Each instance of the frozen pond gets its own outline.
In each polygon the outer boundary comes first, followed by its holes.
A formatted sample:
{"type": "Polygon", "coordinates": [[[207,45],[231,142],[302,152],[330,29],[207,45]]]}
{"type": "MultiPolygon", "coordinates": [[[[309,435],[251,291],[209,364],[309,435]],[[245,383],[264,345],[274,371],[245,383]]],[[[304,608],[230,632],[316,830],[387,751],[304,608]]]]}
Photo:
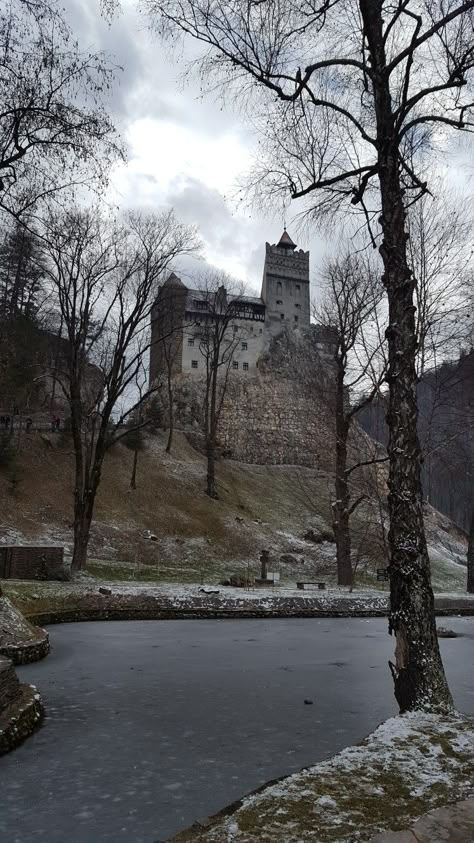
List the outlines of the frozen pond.
{"type": "MultiPolygon", "coordinates": [[[[4,843],[121,843],[153,843],[216,811],[262,783],[325,758],[361,738],[396,710],[387,662],[394,654],[385,619],[287,619],[283,620],[154,621],[66,624],[50,627],[52,653],[45,661],[17,669],[21,679],[39,685],[48,714],[42,728],[17,751],[0,759],[0,840],[4,843]]],[[[440,624],[461,632],[463,637],[440,641],[451,686],[458,709],[474,715],[474,691],[471,672],[474,632],[474,618],[440,619],[440,624]]]]}

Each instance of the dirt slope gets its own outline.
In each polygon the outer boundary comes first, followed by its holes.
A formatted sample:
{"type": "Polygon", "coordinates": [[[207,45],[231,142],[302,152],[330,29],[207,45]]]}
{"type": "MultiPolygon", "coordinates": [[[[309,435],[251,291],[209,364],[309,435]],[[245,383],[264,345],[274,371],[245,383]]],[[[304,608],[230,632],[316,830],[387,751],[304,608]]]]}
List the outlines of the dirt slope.
{"type": "MultiPolygon", "coordinates": [[[[147,435],[145,449],[139,456],[137,490],[128,489],[133,455],[122,443],[115,446],[107,457],[97,502],[90,548],[92,568],[101,560],[113,565],[116,575],[129,579],[131,569],[138,578],[180,579],[186,581],[227,576],[250,565],[257,571],[261,548],[271,549],[273,565],[283,576],[295,579],[334,572],[335,554],[334,543],[305,541],[306,530],[329,530],[331,475],[321,471],[293,466],[258,466],[222,460],[218,468],[219,501],[213,501],[204,494],[205,459],[177,433],[172,455],[165,454],[165,435],[147,435]],[[145,537],[146,530],[156,535],[156,542],[145,537]],[[281,561],[282,554],[291,558],[281,561]]],[[[61,435],[34,433],[23,436],[15,465],[0,471],[0,543],[24,541],[65,544],[67,553],[71,551],[72,521],[73,456],[69,441],[61,435]]],[[[464,569],[459,563],[465,552],[460,536],[449,533],[430,516],[431,541],[436,548],[441,587],[448,589],[462,587],[464,569]]],[[[369,507],[360,507],[354,523],[355,543],[363,560],[359,567],[361,579],[383,563],[380,533],[369,507]]]]}

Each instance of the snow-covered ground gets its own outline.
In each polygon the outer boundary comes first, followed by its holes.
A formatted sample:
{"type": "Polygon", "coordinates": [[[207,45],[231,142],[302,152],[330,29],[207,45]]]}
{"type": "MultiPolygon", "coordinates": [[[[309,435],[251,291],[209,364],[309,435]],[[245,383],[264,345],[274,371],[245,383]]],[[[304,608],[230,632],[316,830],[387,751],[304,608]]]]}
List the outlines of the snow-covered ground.
{"type": "Polygon", "coordinates": [[[396,830],[408,827],[412,821],[430,809],[467,797],[473,793],[474,722],[460,715],[446,717],[418,712],[392,718],[385,722],[360,745],[347,748],[333,758],[284,779],[258,793],[245,797],[233,813],[218,819],[207,829],[193,831],[191,835],[176,838],[203,843],[272,843],[278,840],[318,843],[350,843],[370,840],[373,835],[386,829],[396,830]]]}
{"type": "MultiPolygon", "coordinates": [[[[47,624],[46,616],[54,615],[59,618],[68,613],[78,613],[82,616],[93,613],[106,617],[112,612],[119,617],[141,612],[147,617],[166,617],[181,612],[186,616],[275,616],[286,617],[323,614],[331,616],[384,615],[388,613],[388,591],[382,592],[366,588],[352,591],[335,587],[324,590],[299,590],[294,583],[276,587],[253,588],[249,589],[197,584],[156,583],[99,582],[84,576],[72,582],[30,582],[15,580],[4,581],[4,589],[7,596],[28,616],[47,624]]],[[[474,595],[450,592],[436,597],[437,610],[450,614],[474,612],[474,595]]]]}
{"type": "Polygon", "coordinates": [[[21,613],[11,602],[8,598],[2,596],[0,599],[0,647],[12,644],[18,644],[22,642],[33,640],[35,637],[35,630],[25,619],[21,613]]]}

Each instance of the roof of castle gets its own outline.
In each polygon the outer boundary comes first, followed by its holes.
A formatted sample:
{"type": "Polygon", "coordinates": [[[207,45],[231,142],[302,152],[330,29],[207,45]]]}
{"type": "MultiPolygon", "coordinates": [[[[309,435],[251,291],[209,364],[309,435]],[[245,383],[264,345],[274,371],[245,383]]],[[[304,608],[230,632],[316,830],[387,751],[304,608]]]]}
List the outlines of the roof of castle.
{"type": "MultiPolygon", "coordinates": [[[[188,296],[188,306],[192,306],[194,302],[202,301],[204,302],[209,301],[211,296],[215,295],[216,291],[211,291],[187,288],[188,296]]],[[[264,307],[265,305],[261,297],[233,294],[227,294],[228,301],[233,302],[240,302],[243,304],[249,304],[264,307]]]]}
{"type": "Polygon", "coordinates": [[[296,244],[292,240],[288,234],[285,228],[281,237],[277,245],[292,250],[296,249],[296,244]]]}
{"type": "Polygon", "coordinates": [[[181,287],[186,289],[185,285],[177,275],[173,272],[171,272],[166,281],[165,281],[163,286],[167,285],[170,286],[181,287]]]}

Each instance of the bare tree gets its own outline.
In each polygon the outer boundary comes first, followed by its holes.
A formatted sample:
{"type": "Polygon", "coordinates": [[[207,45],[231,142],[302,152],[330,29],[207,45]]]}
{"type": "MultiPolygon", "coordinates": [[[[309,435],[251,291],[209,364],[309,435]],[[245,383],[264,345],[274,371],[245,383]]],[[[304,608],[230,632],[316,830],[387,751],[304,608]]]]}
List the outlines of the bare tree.
{"type": "MultiPolygon", "coordinates": [[[[471,519],[469,529],[469,539],[467,555],[467,589],[468,593],[474,593],[474,500],[472,500],[471,519]]],[[[465,289],[467,294],[467,298],[470,304],[470,312],[472,313],[474,302],[474,273],[471,272],[465,284],[465,289]]],[[[474,345],[474,323],[471,318],[470,331],[470,338],[471,353],[473,353],[474,345]]],[[[471,481],[474,486],[474,465],[471,474],[471,481]]]]}
{"type": "Polygon", "coordinates": [[[184,331],[192,325],[192,321],[186,320],[186,304],[188,289],[173,271],[160,288],[153,311],[152,332],[152,344],[150,360],[150,377],[151,381],[159,379],[164,375],[166,382],[168,425],[168,439],[165,451],[170,453],[174,434],[174,378],[181,370],[184,331]]]}
{"type": "Polygon", "coordinates": [[[111,445],[124,436],[130,436],[131,427],[123,428],[126,418],[136,417],[135,429],[145,423],[137,411],[153,392],[153,386],[136,395],[136,389],[150,345],[150,316],[159,281],[173,260],[182,254],[192,252],[197,246],[195,231],[179,223],[171,212],[145,216],[130,213],[122,224],[104,219],[98,209],[83,211],[73,209],[67,213],[50,215],[44,225],[42,236],[48,277],[57,297],[64,327],[64,367],[56,374],[68,402],[75,461],[74,508],[74,545],[72,568],[76,570],[86,567],[87,551],[95,500],[100,481],[104,458],[111,445]]]}
{"type": "Polygon", "coordinates": [[[252,89],[268,92],[275,105],[263,102],[270,155],[260,177],[261,194],[280,192],[308,201],[314,218],[342,207],[362,210],[375,244],[379,242],[389,309],[388,342],[389,374],[390,476],[389,480],[391,608],[388,630],[396,636],[395,663],[391,665],[396,697],[402,711],[420,708],[451,708],[452,702],[438,647],[429,563],[423,523],[419,441],[417,437],[416,368],[415,280],[408,263],[406,209],[427,191],[426,164],[432,154],[442,149],[449,131],[473,131],[473,101],[468,85],[474,66],[474,1],[410,0],[389,5],[378,0],[325,0],[318,4],[288,0],[263,3],[252,0],[142,0],[156,28],[175,37],[177,32],[189,34],[203,44],[202,78],[213,78],[250,102],[252,89]]]}
{"type": "Polygon", "coordinates": [[[143,450],[145,445],[143,434],[143,418],[141,412],[141,407],[139,407],[137,413],[131,418],[127,420],[127,425],[129,429],[123,439],[123,444],[133,452],[132,468],[129,486],[131,490],[136,490],[137,486],[136,484],[139,452],[143,450]]]}
{"type": "MultiPolygon", "coordinates": [[[[417,370],[418,429],[423,460],[421,474],[425,500],[446,514],[462,529],[468,531],[471,517],[472,479],[472,433],[474,425],[470,387],[472,368],[470,355],[462,354],[458,361],[459,351],[472,345],[472,305],[470,287],[472,282],[473,222],[469,202],[447,191],[441,182],[437,198],[427,194],[408,210],[409,246],[410,263],[416,280],[417,370]]],[[[386,431],[376,431],[371,423],[369,432],[387,442],[386,431]]],[[[374,406],[374,414],[385,417],[386,408],[374,406]]]]}
{"type": "Polygon", "coordinates": [[[338,584],[351,586],[353,581],[350,523],[351,515],[364,498],[364,493],[351,501],[351,480],[354,472],[377,461],[377,457],[367,454],[349,465],[348,452],[351,425],[358,412],[371,401],[380,388],[385,376],[386,367],[383,352],[383,339],[377,317],[377,310],[383,294],[383,288],[372,266],[360,256],[347,254],[327,262],[322,274],[323,286],[323,300],[316,313],[318,321],[333,331],[333,355],[335,375],[335,388],[333,393],[335,430],[335,499],[332,504],[334,533],[336,541],[338,584]]]}
{"type": "Polygon", "coordinates": [[[166,371],[167,399],[168,407],[168,437],[165,451],[170,454],[173,441],[174,429],[174,399],[173,378],[174,368],[177,358],[180,338],[176,331],[170,332],[169,341],[164,340],[164,346],[163,355],[165,363],[166,371]]]}
{"type": "Polygon", "coordinates": [[[474,506],[472,511],[469,535],[467,558],[467,593],[474,593],[474,506]]]}
{"type": "Polygon", "coordinates": [[[64,17],[63,8],[54,0],[9,0],[0,13],[0,63],[2,70],[2,82],[0,94],[0,207],[19,218],[29,211],[42,199],[69,185],[104,181],[111,161],[124,155],[112,124],[104,108],[104,94],[111,86],[115,70],[104,54],[81,51],[64,17]]]}
{"type": "Polygon", "coordinates": [[[202,303],[200,325],[195,328],[194,332],[198,340],[200,353],[204,362],[205,379],[203,424],[207,462],[206,493],[212,498],[218,498],[215,469],[219,422],[229,383],[229,377],[234,364],[238,364],[236,357],[243,336],[247,336],[245,326],[241,320],[244,305],[242,288],[236,291],[235,286],[227,275],[221,272],[210,272],[203,281],[200,293],[202,303]]]}
{"type": "Polygon", "coordinates": [[[38,239],[33,232],[16,223],[7,229],[0,244],[0,318],[13,319],[18,316],[37,321],[37,317],[44,297],[44,276],[39,253],[38,239]]]}
{"type": "Polygon", "coordinates": [[[426,194],[409,209],[407,217],[409,261],[416,284],[415,288],[417,339],[417,374],[420,379],[425,372],[436,367],[447,357],[452,357],[468,341],[470,326],[470,309],[464,289],[472,271],[472,257],[474,248],[472,212],[469,201],[451,193],[441,181],[437,186],[437,197],[426,194]]]}

